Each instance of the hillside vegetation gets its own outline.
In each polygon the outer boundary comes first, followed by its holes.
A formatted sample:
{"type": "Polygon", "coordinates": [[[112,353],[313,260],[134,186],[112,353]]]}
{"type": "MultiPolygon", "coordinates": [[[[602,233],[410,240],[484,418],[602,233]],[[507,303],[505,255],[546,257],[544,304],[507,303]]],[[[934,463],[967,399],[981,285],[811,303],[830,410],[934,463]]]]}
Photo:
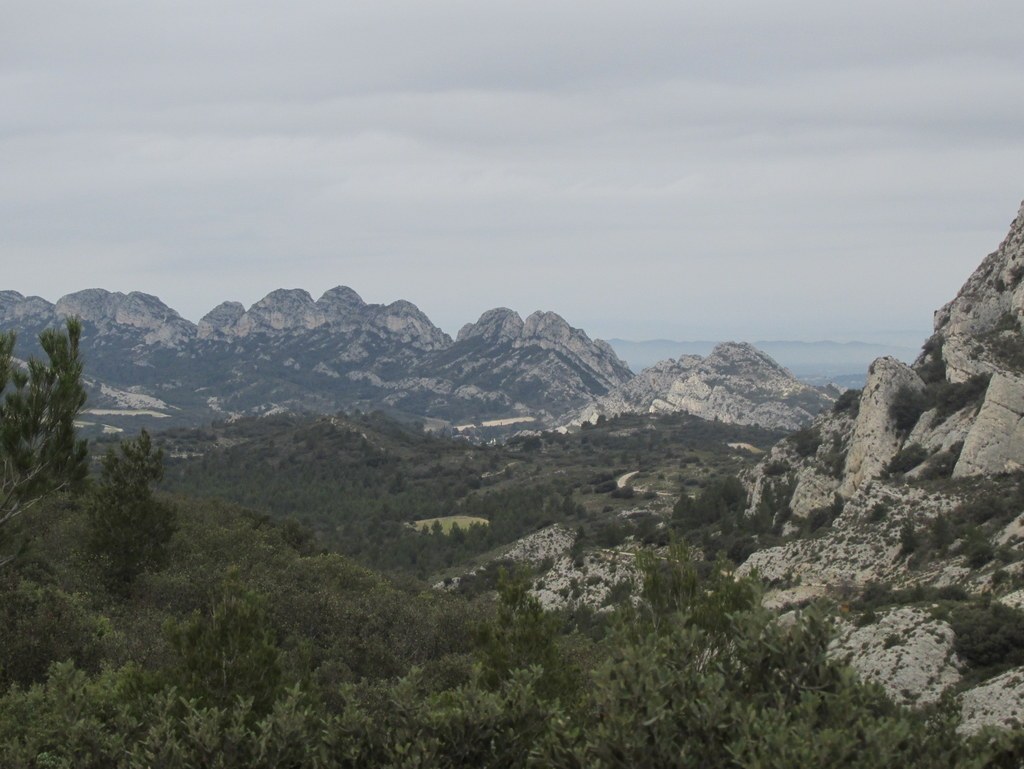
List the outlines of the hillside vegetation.
{"type": "Polygon", "coordinates": [[[158,438],[169,457],[164,489],[229,500],[280,518],[292,517],[314,532],[320,546],[347,554],[375,568],[427,577],[557,522],[593,535],[616,527],[620,541],[636,527],[618,514],[643,507],[668,518],[682,488],[699,489],[721,475],[733,475],[753,462],[754,454],[730,447],[730,442],[769,446],[779,434],[758,428],[713,423],[684,415],[619,417],[570,435],[547,433],[512,440],[505,446],[478,446],[425,433],[417,426],[398,423],[380,414],[325,417],[279,416],[220,424],[207,429],[170,431],[158,438]],[[461,527],[454,533],[416,532],[409,522],[453,516],[485,519],[489,525],[461,527]],[[629,486],[619,490],[615,479],[631,471],[640,471],[629,486]],[[648,499],[635,491],[642,483],[648,499]]]}
{"type": "Polygon", "coordinates": [[[1022,745],[1011,733],[961,740],[946,714],[903,710],[825,656],[831,631],[822,614],[813,608],[782,624],[760,606],[757,586],[713,570],[702,578],[681,548],[640,562],[639,604],[625,604],[581,633],[567,616],[543,612],[521,577],[502,577],[497,601],[440,593],[389,581],[336,554],[310,552],[297,529],[222,503],[163,496],[178,521],[164,566],[139,573],[127,591],[103,588],[102,566],[83,546],[90,524],[83,499],[57,498],[32,515],[32,544],[2,576],[0,639],[0,737],[5,767],[147,768],[154,767],[434,767],[809,766],[1012,766],[1022,745]]]}

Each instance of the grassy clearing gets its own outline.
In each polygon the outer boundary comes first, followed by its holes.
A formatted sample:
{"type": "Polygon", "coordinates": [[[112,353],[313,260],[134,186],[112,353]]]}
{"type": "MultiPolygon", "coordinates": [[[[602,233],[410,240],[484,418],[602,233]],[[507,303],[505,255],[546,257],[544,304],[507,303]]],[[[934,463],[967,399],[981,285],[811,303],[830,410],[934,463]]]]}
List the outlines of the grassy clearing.
{"type": "Polygon", "coordinates": [[[488,525],[489,521],[483,518],[467,516],[448,516],[425,519],[413,522],[410,525],[420,531],[429,531],[435,522],[440,522],[444,534],[449,534],[454,526],[457,525],[463,529],[468,529],[472,524],[488,525]]]}

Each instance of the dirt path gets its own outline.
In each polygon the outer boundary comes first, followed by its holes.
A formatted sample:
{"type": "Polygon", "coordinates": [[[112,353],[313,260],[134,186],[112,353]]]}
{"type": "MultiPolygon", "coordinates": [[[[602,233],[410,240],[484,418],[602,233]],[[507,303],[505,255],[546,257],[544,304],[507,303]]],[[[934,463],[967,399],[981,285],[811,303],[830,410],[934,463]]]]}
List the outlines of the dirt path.
{"type": "Polygon", "coordinates": [[[637,475],[640,471],[632,471],[624,474],[617,479],[617,487],[621,489],[627,486],[632,478],[637,475]]]}

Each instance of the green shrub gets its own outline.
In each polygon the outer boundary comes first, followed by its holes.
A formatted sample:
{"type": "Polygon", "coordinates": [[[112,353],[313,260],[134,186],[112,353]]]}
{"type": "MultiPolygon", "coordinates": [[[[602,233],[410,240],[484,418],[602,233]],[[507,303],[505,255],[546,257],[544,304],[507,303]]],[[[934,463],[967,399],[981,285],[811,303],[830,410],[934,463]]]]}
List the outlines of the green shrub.
{"type": "Polygon", "coordinates": [[[791,465],[783,459],[776,459],[766,464],[762,470],[763,475],[767,477],[775,477],[783,475],[787,473],[791,470],[791,465]]]}
{"type": "Polygon", "coordinates": [[[956,412],[973,403],[977,404],[983,400],[991,378],[991,374],[977,374],[962,382],[955,383],[943,381],[928,385],[926,390],[929,406],[937,410],[937,418],[940,422],[956,412]]]}
{"type": "Polygon", "coordinates": [[[928,456],[927,450],[922,446],[915,442],[906,446],[895,455],[886,466],[886,472],[893,474],[901,474],[909,471],[921,464],[928,456]]]}
{"type": "Polygon", "coordinates": [[[924,382],[929,383],[946,381],[946,365],[942,353],[944,340],[941,334],[935,334],[924,343],[922,350],[923,362],[917,366],[917,372],[924,382]]]}
{"type": "Polygon", "coordinates": [[[862,393],[862,389],[847,389],[837,399],[833,406],[833,412],[837,414],[844,413],[849,414],[850,417],[856,418],[859,412],[860,400],[862,393]]]}
{"type": "Polygon", "coordinates": [[[798,431],[789,436],[789,441],[798,455],[805,458],[812,456],[816,453],[823,440],[819,429],[815,427],[810,427],[798,431]]]}
{"type": "Polygon", "coordinates": [[[897,431],[904,434],[909,433],[917,423],[921,416],[928,407],[928,399],[924,392],[920,389],[905,385],[898,389],[889,410],[889,414],[897,431]]]}
{"type": "Polygon", "coordinates": [[[0,688],[15,683],[26,686],[43,680],[51,663],[68,660],[85,669],[96,669],[101,658],[104,623],[90,613],[81,597],[69,595],[55,586],[40,585],[7,573],[0,583],[0,688]]]}
{"type": "Polygon", "coordinates": [[[952,613],[950,623],[956,635],[955,648],[959,656],[972,667],[985,668],[999,666],[1014,666],[1024,664],[1024,612],[996,602],[980,605],[974,604],[960,607],[952,613]]]}

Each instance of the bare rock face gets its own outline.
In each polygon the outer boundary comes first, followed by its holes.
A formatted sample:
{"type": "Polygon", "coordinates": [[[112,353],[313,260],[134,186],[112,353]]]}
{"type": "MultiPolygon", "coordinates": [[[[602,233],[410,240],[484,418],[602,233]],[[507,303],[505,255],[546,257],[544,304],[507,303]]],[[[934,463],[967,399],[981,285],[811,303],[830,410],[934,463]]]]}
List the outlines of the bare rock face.
{"type": "Polygon", "coordinates": [[[224,339],[234,335],[238,323],[245,314],[245,307],[240,302],[226,301],[216,307],[208,313],[199,321],[197,335],[198,339],[224,339]]]}
{"type": "Polygon", "coordinates": [[[234,336],[243,337],[259,333],[270,334],[312,330],[322,325],[325,321],[324,314],[306,291],[299,289],[279,289],[272,292],[255,304],[238,320],[233,330],[234,336]]]}
{"type": "Polygon", "coordinates": [[[572,327],[557,313],[536,311],[525,320],[519,339],[513,342],[514,347],[522,349],[533,347],[560,353],[595,375],[604,387],[614,387],[632,376],[627,365],[619,359],[610,346],[602,340],[593,341],[582,329],[572,327]]]}
{"type": "MultiPolygon", "coordinates": [[[[304,290],[276,289],[246,311],[238,303],[226,302],[211,311],[200,323],[199,338],[229,341],[261,336],[273,339],[308,336],[312,332],[322,331],[336,337],[347,336],[357,348],[367,340],[358,338],[367,336],[391,346],[406,346],[423,351],[440,350],[451,344],[450,338],[438,328],[411,302],[397,301],[385,306],[366,304],[354,290],[343,285],[326,291],[317,302],[304,290]]],[[[345,356],[350,360],[366,359],[368,352],[345,356]]]]}
{"type": "Polygon", "coordinates": [[[457,335],[457,341],[462,342],[477,338],[493,343],[502,344],[515,344],[523,335],[524,323],[519,314],[508,308],[495,308],[484,313],[476,323],[464,325],[457,335]]]}
{"type": "Polygon", "coordinates": [[[851,665],[865,680],[880,684],[894,701],[906,705],[923,706],[937,703],[945,689],[959,682],[961,664],[954,651],[954,632],[946,622],[933,619],[921,608],[901,607],[884,614],[876,623],[858,628],[847,626],[829,649],[830,655],[851,665]]]}
{"type": "Polygon", "coordinates": [[[955,299],[935,313],[934,326],[950,381],[963,381],[972,375],[1019,367],[1021,362],[1006,354],[1024,329],[1024,206],[1023,204],[1006,237],[997,250],[988,256],[966,282],[955,299]]]}
{"type": "Polygon", "coordinates": [[[991,379],[983,404],[966,437],[960,456],[953,473],[955,477],[1016,471],[1024,467],[1024,377],[1012,374],[996,374],[991,379]]]}
{"type": "Polygon", "coordinates": [[[827,394],[801,382],[769,356],[751,345],[743,343],[722,343],[706,357],[686,354],[675,361],[663,361],[643,371],[633,379],[587,406],[572,419],[575,424],[625,413],[688,413],[705,419],[737,424],[753,424],[776,429],[796,429],[807,424],[833,400],[827,394]]]}
{"type": "Polygon", "coordinates": [[[867,480],[878,476],[900,448],[902,440],[890,415],[890,411],[898,393],[903,387],[921,391],[924,387],[923,381],[910,367],[893,358],[881,358],[872,364],[865,387],[860,398],[859,411],[848,451],[840,492],[843,496],[849,496],[867,480]]]}
{"type": "Polygon", "coordinates": [[[35,296],[26,297],[15,291],[0,291],[0,322],[3,328],[35,327],[53,324],[56,319],[54,305],[39,297],[35,296]]]}
{"type": "Polygon", "coordinates": [[[374,305],[370,318],[374,327],[403,343],[420,350],[431,351],[447,348],[451,343],[450,337],[433,324],[416,306],[409,302],[401,300],[382,307],[374,305]]]}
{"type": "Polygon", "coordinates": [[[1018,728],[1024,724],[1024,668],[1019,667],[1008,671],[965,692],[960,696],[961,714],[961,723],[958,731],[967,735],[974,735],[986,726],[1010,728],[1018,728]]]}
{"type": "Polygon", "coordinates": [[[349,322],[357,322],[367,305],[356,291],[346,286],[338,286],[325,292],[316,303],[323,313],[327,323],[333,325],[339,325],[349,322]]]}
{"type": "Polygon", "coordinates": [[[128,294],[114,293],[101,289],[89,289],[64,296],[55,304],[55,313],[60,317],[77,317],[94,327],[96,335],[123,333],[127,330],[141,331],[143,344],[175,348],[185,347],[196,335],[196,327],[154,296],[138,292],[132,292],[128,294]]]}
{"type": "Polygon", "coordinates": [[[466,325],[460,330],[456,342],[427,361],[424,370],[432,376],[453,382],[460,392],[470,383],[489,399],[503,398],[510,413],[524,413],[527,405],[543,401],[544,420],[550,420],[629,380],[633,374],[608,345],[600,340],[592,340],[583,330],[573,327],[554,312],[534,312],[525,321],[508,307],[486,311],[476,323],[466,325]]]}

